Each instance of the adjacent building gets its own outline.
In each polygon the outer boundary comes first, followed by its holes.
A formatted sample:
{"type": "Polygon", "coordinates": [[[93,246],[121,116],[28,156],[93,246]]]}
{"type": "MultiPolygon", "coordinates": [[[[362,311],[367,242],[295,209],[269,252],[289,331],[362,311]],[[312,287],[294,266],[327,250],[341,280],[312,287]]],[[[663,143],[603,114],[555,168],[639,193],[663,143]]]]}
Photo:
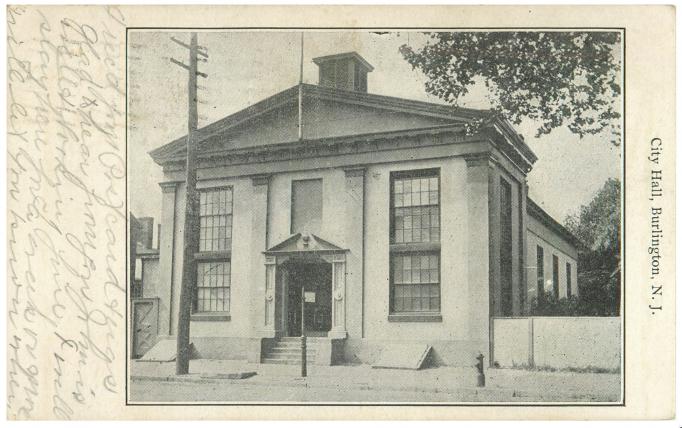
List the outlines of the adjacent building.
{"type": "Polygon", "coordinates": [[[132,324],[134,328],[134,333],[131,337],[131,357],[137,358],[143,355],[155,345],[159,336],[158,314],[159,300],[158,296],[160,293],[157,287],[162,285],[158,278],[159,256],[158,246],[154,248],[153,241],[154,219],[150,217],[135,217],[131,212],[129,216],[130,254],[129,272],[132,324]]]}
{"type": "MultiPolygon", "coordinates": [[[[489,112],[371,94],[367,90],[367,76],[374,68],[355,52],[313,59],[319,68],[319,85],[301,84],[283,91],[199,130],[198,188],[200,193],[200,239],[190,337],[198,353],[205,358],[247,359],[258,362],[289,362],[285,344],[306,330],[316,364],[372,363],[387,344],[420,343],[432,345],[434,358],[441,364],[471,366],[480,352],[490,361],[492,317],[526,315],[539,287],[563,295],[576,295],[577,257],[574,241],[567,231],[529,199],[526,177],[537,157],[509,123],[489,112]]],[[[156,303],[159,336],[173,338],[176,333],[182,267],[185,190],[185,136],[150,152],[154,161],[164,169],[162,211],[156,303]]]]}

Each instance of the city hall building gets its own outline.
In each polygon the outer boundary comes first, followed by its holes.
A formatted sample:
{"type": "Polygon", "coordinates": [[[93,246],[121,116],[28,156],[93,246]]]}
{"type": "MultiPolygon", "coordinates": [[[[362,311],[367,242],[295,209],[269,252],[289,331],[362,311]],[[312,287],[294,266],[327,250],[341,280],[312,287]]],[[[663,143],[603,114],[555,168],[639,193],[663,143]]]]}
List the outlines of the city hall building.
{"type": "MultiPolygon", "coordinates": [[[[491,317],[526,315],[539,289],[564,297],[577,294],[577,255],[575,242],[565,229],[528,198],[526,177],[537,157],[509,123],[489,112],[370,94],[367,90],[367,75],[374,68],[356,52],[314,58],[319,68],[319,85],[299,84],[199,130],[198,189],[200,193],[200,231],[195,290],[191,319],[191,340],[201,358],[242,359],[263,363],[296,361],[285,345],[306,330],[315,364],[373,363],[388,345],[423,344],[432,346],[432,357],[439,364],[472,366],[481,352],[489,362],[492,339],[491,317]],[[467,132],[467,124],[484,121],[476,133],[467,132]]],[[[161,226],[156,283],[152,294],[140,293],[153,302],[157,335],[147,344],[176,335],[182,272],[186,140],[184,136],[151,152],[154,161],[164,169],[161,226]]]]}

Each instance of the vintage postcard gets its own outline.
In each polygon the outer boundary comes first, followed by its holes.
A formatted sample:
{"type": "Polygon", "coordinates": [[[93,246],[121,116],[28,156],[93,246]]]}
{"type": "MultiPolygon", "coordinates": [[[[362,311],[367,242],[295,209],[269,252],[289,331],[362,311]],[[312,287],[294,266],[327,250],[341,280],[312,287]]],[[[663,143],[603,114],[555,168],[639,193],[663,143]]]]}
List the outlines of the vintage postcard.
{"type": "Polygon", "coordinates": [[[673,7],[272,6],[8,6],[7,11],[7,221],[8,243],[7,411],[9,419],[661,419],[674,417],[675,340],[675,12],[673,7]]]}

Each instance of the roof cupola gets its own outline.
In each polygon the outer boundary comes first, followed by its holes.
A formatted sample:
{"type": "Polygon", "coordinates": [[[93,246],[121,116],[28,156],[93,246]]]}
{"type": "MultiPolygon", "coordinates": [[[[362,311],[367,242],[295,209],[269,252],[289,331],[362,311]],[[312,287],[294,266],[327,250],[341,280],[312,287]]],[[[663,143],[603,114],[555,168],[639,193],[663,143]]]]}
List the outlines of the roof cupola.
{"type": "Polygon", "coordinates": [[[313,62],[319,67],[319,85],[343,90],[367,93],[367,74],[373,70],[373,66],[369,63],[356,52],[349,52],[313,58],[313,62]]]}

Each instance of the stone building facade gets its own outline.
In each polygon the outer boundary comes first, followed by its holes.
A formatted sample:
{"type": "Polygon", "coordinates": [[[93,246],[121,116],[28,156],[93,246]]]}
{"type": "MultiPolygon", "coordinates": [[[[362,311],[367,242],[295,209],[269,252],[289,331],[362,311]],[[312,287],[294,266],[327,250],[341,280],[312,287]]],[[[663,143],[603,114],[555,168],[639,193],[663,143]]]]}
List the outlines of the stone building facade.
{"type": "MultiPolygon", "coordinates": [[[[537,157],[507,121],[486,112],[371,94],[367,92],[367,74],[374,68],[355,52],[314,59],[320,70],[320,85],[296,85],[199,130],[200,247],[190,337],[201,357],[276,362],[282,341],[300,335],[302,323],[308,336],[314,336],[315,364],[372,363],[387,344],[420,343],[432,345],[434,358],[441,364],[471,366],[479,352],[489,358],[491,317],[527,314],[536,278],[534,253],[540,239],[561,250],[562,263],[573,263],[572,282],[577,278],[576,248],[557,232],[556,223],[529,199],[526,177],[537,157]],[[302,101],[301,130],[299,125],[299,97],[302,101]]],[[[164,172],[159,263],[158,312],[160,337],[176,334],[183,252],[185,140],[185,136],[150,152],[164,172]]]]}

